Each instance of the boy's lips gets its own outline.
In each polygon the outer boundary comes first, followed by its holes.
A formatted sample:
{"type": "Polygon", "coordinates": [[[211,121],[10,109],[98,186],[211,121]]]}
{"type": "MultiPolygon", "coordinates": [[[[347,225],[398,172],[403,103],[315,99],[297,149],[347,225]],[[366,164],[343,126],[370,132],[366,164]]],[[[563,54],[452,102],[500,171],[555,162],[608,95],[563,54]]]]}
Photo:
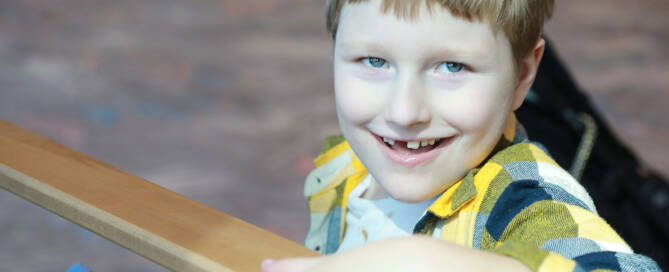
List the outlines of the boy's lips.
{"type": "Polygon", "coordinates": [[[440,138],[410,139],[393,139],[377,135],[373,133],[371,134],[376,138],[381,150],[387,158],[394,162],[405,165],[414,166],[432,159],[438,155],[441,149],[452,142],[455,136],[444,137],[440,138]],[[429,143],[421,145],[417,149],[414,145],[412,148],[407,147],[408,143],[413,142],[422,142],[426,141],[429,143]],[[435,144],[429,145],[430,140],[435,144]]]}

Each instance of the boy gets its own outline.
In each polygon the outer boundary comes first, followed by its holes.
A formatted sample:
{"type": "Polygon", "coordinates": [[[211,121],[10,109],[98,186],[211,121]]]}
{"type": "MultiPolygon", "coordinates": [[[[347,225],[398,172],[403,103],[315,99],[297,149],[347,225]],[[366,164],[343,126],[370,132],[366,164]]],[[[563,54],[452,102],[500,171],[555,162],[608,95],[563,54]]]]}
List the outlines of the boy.
{"type": "Polygon", "coordinates": [[[334,73],[337,115],[344,137],[327,138],[322,154],[314,161],[317,167],[307,178],[305,189],[311,215],[311,225],[304,245],[319,252],[332,255],[326,257],[263,262],[264,271],[299,271],[311,269],[338,271],[413,271],[417,270],[482,271],[588,271],[598,269],[620,271],[659,271],[654,262],[646,257],[634,254],[621,238],[598,216],[591,200],[582,187],[553,161],[539,146],[529,142],[513,113],[521,104],[533,81],[545,44],[540,34],[544,19],[550,17],[554,1],[442,0],[411,1],[393,0],[330,0],[327,5],[328,27],[334,38],[334,73]]]}

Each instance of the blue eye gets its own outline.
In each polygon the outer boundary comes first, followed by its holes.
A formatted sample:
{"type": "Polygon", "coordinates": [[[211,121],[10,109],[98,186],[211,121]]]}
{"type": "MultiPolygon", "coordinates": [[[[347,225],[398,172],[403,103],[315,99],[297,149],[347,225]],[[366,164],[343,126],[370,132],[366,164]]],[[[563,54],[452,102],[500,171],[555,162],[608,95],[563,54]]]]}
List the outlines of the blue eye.
{"type": "Polygon", "coordinates": [[[383,59],[375,57],[367,57],[362,60],[365,65],[375,68],[381,68],[385,66],[386,66],[387,62],[383,59]]]}
{"type": "Polygon", "coordinates": [[[438,72],[451,73],[456,73],[461,71],[465,68],[464,64],[455,62],[443,62],[438,66],[437,70],[438,72]]]}

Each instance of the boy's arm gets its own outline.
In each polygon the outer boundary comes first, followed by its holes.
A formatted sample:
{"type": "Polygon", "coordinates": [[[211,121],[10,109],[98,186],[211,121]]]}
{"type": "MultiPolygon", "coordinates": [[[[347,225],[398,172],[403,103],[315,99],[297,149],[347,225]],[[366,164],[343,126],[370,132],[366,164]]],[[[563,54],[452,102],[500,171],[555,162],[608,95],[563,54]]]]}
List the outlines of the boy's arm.
{"type": "Polygon", "coordinates": [[[314,258],[287,259],[271,262],[266,262],[263,266],[263,271],[268,272],[297,271],[434,271],[446,269],[450,271],[530,271],[524,264],[512,258],[492,253],[461,246],[448,242],[424,236],[412,236],[403,238],[397,238],[372,243],[340,253],[324,257],[314,258]]]}

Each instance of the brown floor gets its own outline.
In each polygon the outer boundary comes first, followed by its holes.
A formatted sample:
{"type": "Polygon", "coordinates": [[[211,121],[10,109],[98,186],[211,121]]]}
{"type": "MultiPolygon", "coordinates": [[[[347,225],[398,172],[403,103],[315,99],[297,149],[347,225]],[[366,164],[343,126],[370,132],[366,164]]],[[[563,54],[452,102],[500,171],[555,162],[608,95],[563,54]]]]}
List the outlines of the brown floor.
{"type": "MultiPolygon", "coordinates": [[[[0,6],[0,117],[33,130],[104,161],[296,241],[301,241],[307,226],[306,208],[301,193],[301,185],[324,136],[338,133],[331,89],[330,42],[323,27],[323,1],[290,0],[202,1],[5,0],[0,6]]],[[[662,0],[628,1],[618,0],[560,0],[554,19],[545,28],[570,70],[620,136],[651,166],[669,176],[669,30],[669,2],[662,0]]],[[[61,271],[78,261],[98,271],[162,271],[158,266],[5,192],[0,190],[0,271],[61,271]]]]}

